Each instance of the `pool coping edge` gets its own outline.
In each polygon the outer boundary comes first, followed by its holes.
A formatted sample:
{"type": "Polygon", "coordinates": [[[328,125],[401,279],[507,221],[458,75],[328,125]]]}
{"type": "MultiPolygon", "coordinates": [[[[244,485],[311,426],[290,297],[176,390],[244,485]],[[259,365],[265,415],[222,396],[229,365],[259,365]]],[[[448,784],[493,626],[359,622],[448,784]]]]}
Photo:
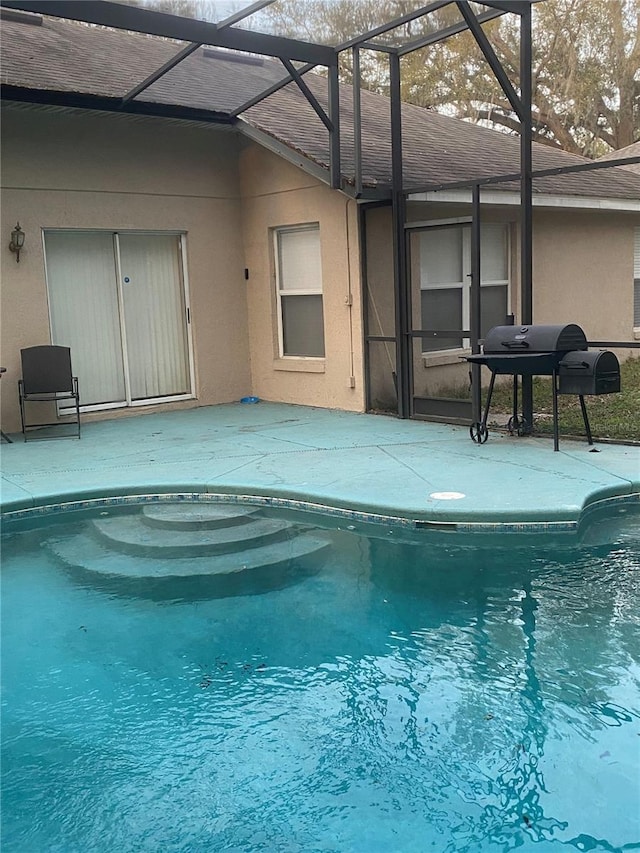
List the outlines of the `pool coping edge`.
{"type": "Polygon", "coordinates": [[[198,488],[185,488],[174,491],[157,491],[66,499],[62,496],[47,496],[48,503],[13,509],[0,508],[0,515],[3,522],[21,521],[69,512],[135,504],[197,502],[241,504],[310,512],[367,524],[388,525],[416,530],[454,531],[484,533],[576,533],[586,520],[596,512],[620,505],[640,502],[640,491],[600,497],[594,496],[582,508],[575,519],[502,521],[429,518],[343,507],[310,499],[251,493],[218,491],[208,492],[198,488]]]}

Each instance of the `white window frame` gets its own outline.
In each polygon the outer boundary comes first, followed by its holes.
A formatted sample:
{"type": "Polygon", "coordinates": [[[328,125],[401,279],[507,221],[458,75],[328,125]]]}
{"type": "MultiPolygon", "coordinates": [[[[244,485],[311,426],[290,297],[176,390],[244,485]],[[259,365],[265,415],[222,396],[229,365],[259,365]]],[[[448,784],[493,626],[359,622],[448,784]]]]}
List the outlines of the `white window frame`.
{"type": "MultiPolygon", "coordinates": [[[[276,293],[277,309],[278,341],[278,357],[287,361],[302,361],[316,363],[324,363],[325,356],[286,355],[284,351],[284,330],[282,304],[282,297],[301,296],[322,296],[323,318],[324,316],[324,301],[322,268],[320,268],[320,283],[319,288],[283,288],[281,280],[280,245],[280,234],[311,231],[316,232],[320,243],[320,227],[319,222],[296,225],[288,226],[280,226],[273,229],[273,241],[276,293]]],[[[326,341],[323,328],[323,342],[326,351],[326,341]]]]}
{"type": "MultiPolygon", "coordinates": [[[[462,289],[462,329],[470,329],[471,257],[471,221],[454,221],[450,223],[425,223],[417,230],[422,231],[449,228],[457,228],[462,230],[461,250],[462,254],[462,282],[437,283],[431,286],[420,279],[420,297],[425,290],[462,289]]],[[[506,239],[506,251],[507,279],[486,280],[481,276],[481,288],[496,286],[507,287],[507,315],[511,308],[511,282],[512,274],[511,251],[511,230],[508,223],[488,222],[483,226],[497,226],[503,229],[506,239]]],[[[470,352],[471,342],[469,338],[463,338],[462,347],[447,348],[440,350],[429,350],[422,353],[424,359],[428,360],[433,357],[437,359],[443,356],[452,355],[457,361],[458,355],[470,352]]]]}

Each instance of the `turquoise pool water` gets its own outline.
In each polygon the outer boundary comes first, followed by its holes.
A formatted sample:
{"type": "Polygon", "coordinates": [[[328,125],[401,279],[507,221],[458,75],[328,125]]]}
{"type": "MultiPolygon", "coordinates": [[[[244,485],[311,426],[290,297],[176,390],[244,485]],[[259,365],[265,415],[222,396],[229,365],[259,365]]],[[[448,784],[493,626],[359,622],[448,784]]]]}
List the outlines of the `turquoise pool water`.
{"type": "MultiPolygon", "coordinates": [[[[173,579],[145,596],[145,585],[73,568],[51,545],[75,540],[92,521],[84,516],[7,535],[3,547],[2,608],[2,853],[128,853],[132,851],[339,853],[492,853],[499,851],[623,851],[640,849],[640,607],[640,515],[629,509],[592,525],[581,541],[506,538],[504,548],[489,539],[409,534],[396,529],[350,529],[337,523],[311,532],[331,543],[309,571],[287,573],[274,588],[234,589],[223,595],[173,579]]],[[[88,558],[86,546],[77,549],[79,563],[88,558]]]]}

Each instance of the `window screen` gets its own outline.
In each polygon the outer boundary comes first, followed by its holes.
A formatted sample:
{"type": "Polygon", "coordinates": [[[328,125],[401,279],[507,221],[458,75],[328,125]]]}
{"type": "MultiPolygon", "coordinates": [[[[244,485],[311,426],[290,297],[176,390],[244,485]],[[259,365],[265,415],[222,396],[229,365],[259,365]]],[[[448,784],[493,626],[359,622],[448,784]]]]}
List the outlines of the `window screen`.
{"type": "Polygon", "coordinates": [[[507,230],[503,224],[490,224],[481,226],[481,274],[482,282],[508,281],[509,275],[508,271],[507,236],[507,230]]]}
{"type": "Polygon", "coordinates": [[[423,288],[436,286],[440,284],[463,283],[463,265],[462,245],[463,233],[461,227],[454,228],[438,228],[425,231],[420,234],[420,260],[421,284],[423,288]]]}
{"type": "Polygon", "coordinates": [[[506,321],[508,293],[508,286],[493,285],[483,287],[481,298],[481,325],[480,336],[484,338],[489,330],[495,326],[504,325],[506,321]]]}
{"type": "MultiPolygon", "coordinates": [[[[461,288],[447,288],[445,289],[430,289],[421,291],[422,328],[436,330],[440,329],[445,330],[462,329],[463,321],[463,294],[461,288]]],[[[463,347],[463,337],[452,337],[448,338],[438,335],[422,338],[423,352],[429,352],[463,347]]]]}
{"type": "Polygon", "coordinates": [[[307,295],[305,296],[284,296],[281,301],[282,312],[283,344],[284,355],[291,356],[321,357],[325,355],[324,344],[322,295],[307,295]]]}
{"type": "MultiPolygon", "coordinates": [[[[470,327],[471,237],[469,224],[461,224],[428,228],[411,236],[410,251],[419,253],[410,266],[414,274],[419,273],[421,309],[421,329],[464,330],[470,327]]],[[[489,223],[481,225],[481,337],[493,326],[505,324],[509,302],[509,231],[507,225],[489,223]]],[[[455,349],[469,345],[469,340],[461,336],[444,337],[431,334],[422,338],[423,352],[455,349]]]]}

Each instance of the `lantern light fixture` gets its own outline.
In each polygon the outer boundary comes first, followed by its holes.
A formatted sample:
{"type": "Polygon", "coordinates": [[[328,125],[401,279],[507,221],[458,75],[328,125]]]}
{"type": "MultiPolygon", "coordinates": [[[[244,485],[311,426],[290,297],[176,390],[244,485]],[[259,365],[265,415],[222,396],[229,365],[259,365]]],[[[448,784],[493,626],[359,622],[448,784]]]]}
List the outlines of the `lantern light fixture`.
{"type": "Polygon", "coordinates": [[[25,234],[18,221],[16,225],[12,231],[9,246],[10,251],[16,254],[16,262],[19,263],[20,253],[24,245],[25,238],[25,234]]]}

